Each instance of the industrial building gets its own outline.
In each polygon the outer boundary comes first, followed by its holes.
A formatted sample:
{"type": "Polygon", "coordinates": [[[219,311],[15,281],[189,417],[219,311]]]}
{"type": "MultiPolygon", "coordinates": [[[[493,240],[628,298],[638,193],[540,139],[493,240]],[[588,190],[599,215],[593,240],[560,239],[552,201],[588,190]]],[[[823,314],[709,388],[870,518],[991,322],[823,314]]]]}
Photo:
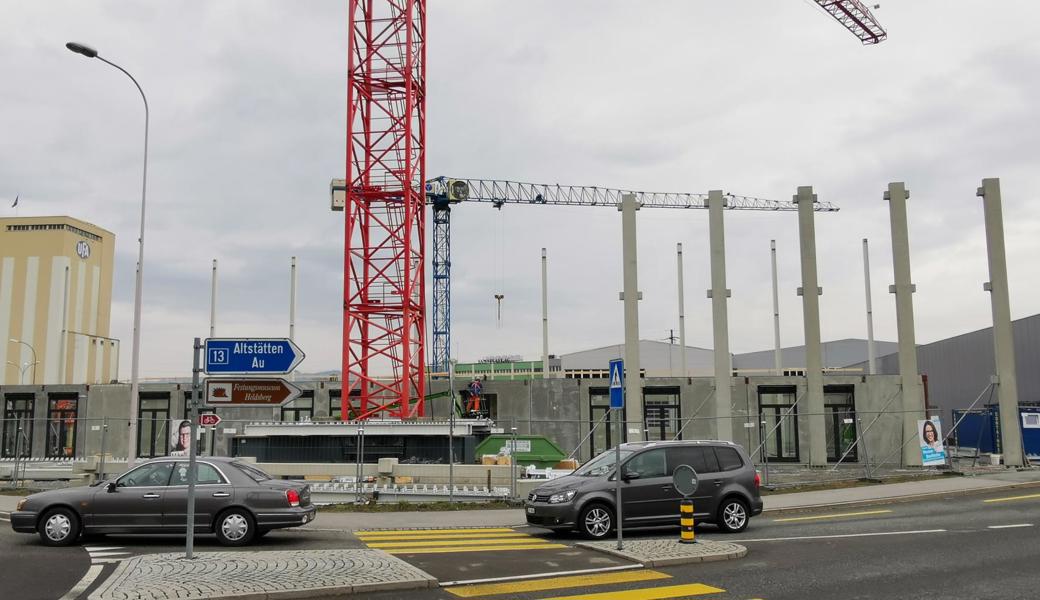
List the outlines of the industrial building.
{"type": "Polygon", "coordinates": [[[119,340],[109,338],[115,237],[112,233],[93,224],[65,216],[0,218],[0,362],[5,367],[0,381],[4,384],[92,384],[113,381],[118,375],[119,340]]]}

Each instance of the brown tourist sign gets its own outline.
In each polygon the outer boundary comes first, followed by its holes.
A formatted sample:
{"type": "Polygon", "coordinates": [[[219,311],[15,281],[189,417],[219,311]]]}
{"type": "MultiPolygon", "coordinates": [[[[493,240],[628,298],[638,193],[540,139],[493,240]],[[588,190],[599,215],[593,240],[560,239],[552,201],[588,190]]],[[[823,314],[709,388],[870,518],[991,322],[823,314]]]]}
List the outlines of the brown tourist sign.
{"type": "Polygon", "coordinates": [[[206,392],[206,404],[211,407],[222,406],[279,406],[296,398],[301,394],[301,389],[286,380],[278,378],[261,379],[257,378],[225,379],[207,378],[205,382],[206,392]]]}

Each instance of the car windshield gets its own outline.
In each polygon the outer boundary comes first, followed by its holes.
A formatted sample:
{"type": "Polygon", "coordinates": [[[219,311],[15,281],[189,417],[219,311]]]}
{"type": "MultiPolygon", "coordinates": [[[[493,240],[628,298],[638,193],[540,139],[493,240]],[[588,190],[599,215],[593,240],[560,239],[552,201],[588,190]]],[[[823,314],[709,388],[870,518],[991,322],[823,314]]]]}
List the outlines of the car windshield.
{"type": "Polygon", "coordinates": [[[244,473],[255,481],[260,482],[273,479],[272,477],[257,467],[240,462],[233,462],[232,465],[244,473]]]}
{"type": "MultiPolygon", "coordinates": [[[[590,477],[605,475],[613,471],[617,455],[617,450],[609,450],[602,453],[575,471],[574,475],[590,477]]],[[[631,455],[634,451],[622,449],[620,453],[622,461],[631,455]]]]}

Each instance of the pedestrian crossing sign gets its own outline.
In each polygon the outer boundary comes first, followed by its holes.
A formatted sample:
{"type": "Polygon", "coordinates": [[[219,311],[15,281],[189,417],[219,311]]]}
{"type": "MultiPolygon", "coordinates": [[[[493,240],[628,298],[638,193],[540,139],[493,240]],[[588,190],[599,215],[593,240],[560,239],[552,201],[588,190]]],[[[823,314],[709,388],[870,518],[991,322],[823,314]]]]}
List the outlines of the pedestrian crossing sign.
{"type": "Polygon", "coordinates": [[[623,369],[623,362],[620,358],[616,360],[611,360],[609,364],[609,379],[610,407],[613,409],[621,409],[624,407],[623,386],[623,380],[624,376],[623,369]]]}

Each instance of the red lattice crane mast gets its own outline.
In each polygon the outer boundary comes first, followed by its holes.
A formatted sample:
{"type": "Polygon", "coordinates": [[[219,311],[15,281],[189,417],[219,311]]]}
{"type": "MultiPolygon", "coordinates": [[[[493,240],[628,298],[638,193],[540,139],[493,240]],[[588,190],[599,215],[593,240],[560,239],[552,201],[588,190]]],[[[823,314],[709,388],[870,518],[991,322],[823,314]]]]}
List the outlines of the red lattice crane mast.
{"type": "Polygon", "coordinates": [[[404,418],[423,415],[425,304],[424,260],[425,178],[425,0],[349,0],[346,178],[342,380],[341,415],[362,419],[378,413],[404,418]],[[378,378],[373,374],[381,370],[392,375],[388,378],[378,378]],[[351,412],[352,396],[357,398],[357,411],[351,412]]]}
{"type": "MultiPolygon", "coordinates": [[[[349,0],[348,73],[343,328],[341,416],[361,420],[380,413],[405,418],[424,415],[425,314],[425,150],[426,0],[349,0]],[[378,368],[388,371],[390,377],[375,377],[378,368]]],[[[818,5],[866,44],[877,44],[888,36],[860,0],[814,0],[818,5]]]]}

